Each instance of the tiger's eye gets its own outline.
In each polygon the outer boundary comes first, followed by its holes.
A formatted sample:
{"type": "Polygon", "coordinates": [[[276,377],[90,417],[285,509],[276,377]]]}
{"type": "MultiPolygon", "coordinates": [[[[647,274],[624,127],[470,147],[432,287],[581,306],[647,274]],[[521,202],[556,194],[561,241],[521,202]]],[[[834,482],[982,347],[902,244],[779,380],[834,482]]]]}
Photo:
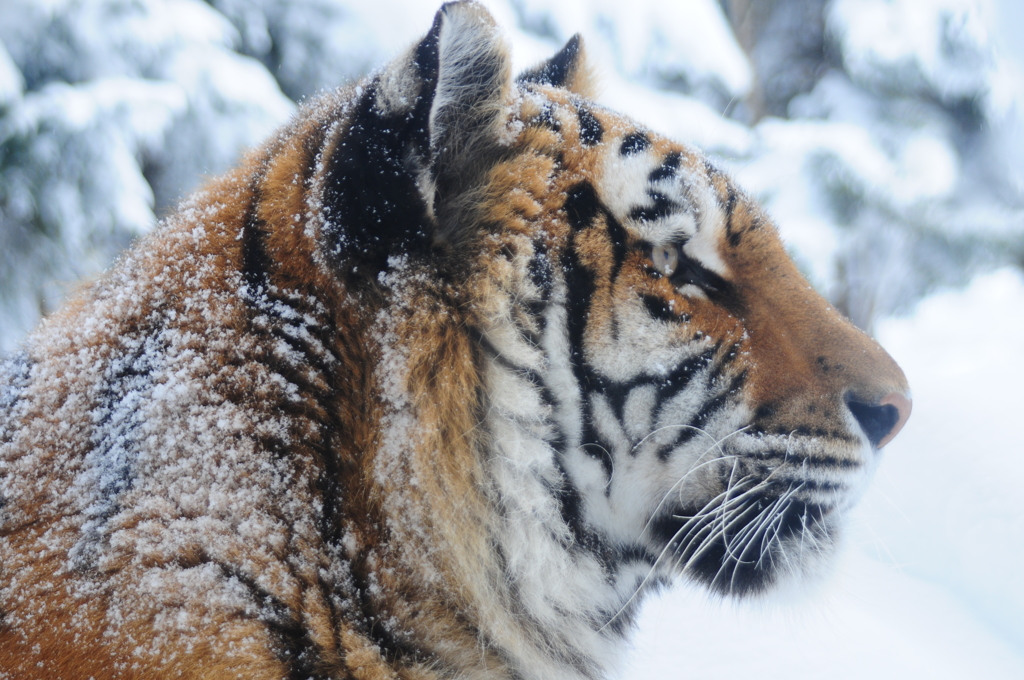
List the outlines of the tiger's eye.
{"type": "Polygon", "coordinates": [[[679,255],[677,246],[670,244],[654,246],[651,249],[651,261],[657,271],[666,276],[671,276],[677,269],[679,262],[679,255]]]}

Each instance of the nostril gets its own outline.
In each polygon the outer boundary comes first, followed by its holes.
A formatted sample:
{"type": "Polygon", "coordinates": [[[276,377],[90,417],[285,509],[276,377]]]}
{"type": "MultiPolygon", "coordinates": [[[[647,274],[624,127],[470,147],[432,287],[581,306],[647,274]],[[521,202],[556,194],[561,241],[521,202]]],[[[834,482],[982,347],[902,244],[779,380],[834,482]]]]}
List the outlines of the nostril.
{"type": "Polygon", "coordinates": [[[882,399],[876,404],[870,404],[847,397],[846,404],[873,446],[877,448],[881,448],[895,437],[909,417],[911,409],[911,401],[903,395],[896,393],[891,393],[882,399]]]}

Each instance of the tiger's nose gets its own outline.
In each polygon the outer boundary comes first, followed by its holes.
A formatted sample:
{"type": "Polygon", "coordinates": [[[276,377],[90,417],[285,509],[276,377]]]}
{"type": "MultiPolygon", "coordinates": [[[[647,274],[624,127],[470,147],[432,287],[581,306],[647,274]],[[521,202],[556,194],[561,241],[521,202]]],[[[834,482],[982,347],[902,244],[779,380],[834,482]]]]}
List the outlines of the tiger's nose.
{"type": "Polygon", "coordinates": [[[877,449],[882,448],[894,438],[909,419],[912,408],[912,401],[908,396],[894,392],[887,395],[875,404],[866,403],[851,396],[847,397],[846,404],[873,446],[877,449]]]}

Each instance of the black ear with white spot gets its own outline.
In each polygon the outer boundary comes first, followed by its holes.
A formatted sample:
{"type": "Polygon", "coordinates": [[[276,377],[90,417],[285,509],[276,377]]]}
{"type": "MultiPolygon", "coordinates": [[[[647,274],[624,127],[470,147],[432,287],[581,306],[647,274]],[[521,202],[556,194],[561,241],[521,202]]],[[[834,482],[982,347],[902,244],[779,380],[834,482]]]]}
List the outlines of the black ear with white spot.
{"type": "Polygon", "coordinates": [[[548,60],[521,74],[516,81],[523,83],[535,83],[565,88],[581,96],[590,97],[592,93],[591,73],[587,67],[582,37],[576,33],[561,50],[548,60]]]}
{"type": "Polygon", "coordinates": [[[460,239],[473,224],[467,196],[479,187],[499,156],[508,107],[511,82],[509,51],[489,13],[476,2],[452,2],[441,7],[426,38],[364,85],[351,114],[349,126],[326,160],[324,182],[325,244],[338,261],[358,261],[370,277],[387,267],[388,256],[428,250],[432,244],[460,239]]]}

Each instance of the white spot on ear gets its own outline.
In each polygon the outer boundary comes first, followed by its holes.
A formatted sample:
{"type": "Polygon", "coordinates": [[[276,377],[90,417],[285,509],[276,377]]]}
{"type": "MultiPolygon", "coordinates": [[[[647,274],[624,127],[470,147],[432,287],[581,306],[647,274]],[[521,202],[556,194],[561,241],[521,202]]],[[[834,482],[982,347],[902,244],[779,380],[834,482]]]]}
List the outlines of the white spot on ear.
{"type": "Polygon", "coordinates": [[[429,166],[425,163],[410,149],[406,159],[406,166],[413,169],[416,185],[425,205],[427,214],[432,220],[435,216],[435,208],[434,204],[436,195],[436,182],[429,166]]]}
{"type": "Polygon", "coordinates": [[[414,54],[411,50],[407,55],[391,64],[379,77],[375,101],[375,106],[382,116],[402,115],[412,110],[416,103],[422,84],[414,62],[414,54]]]}

